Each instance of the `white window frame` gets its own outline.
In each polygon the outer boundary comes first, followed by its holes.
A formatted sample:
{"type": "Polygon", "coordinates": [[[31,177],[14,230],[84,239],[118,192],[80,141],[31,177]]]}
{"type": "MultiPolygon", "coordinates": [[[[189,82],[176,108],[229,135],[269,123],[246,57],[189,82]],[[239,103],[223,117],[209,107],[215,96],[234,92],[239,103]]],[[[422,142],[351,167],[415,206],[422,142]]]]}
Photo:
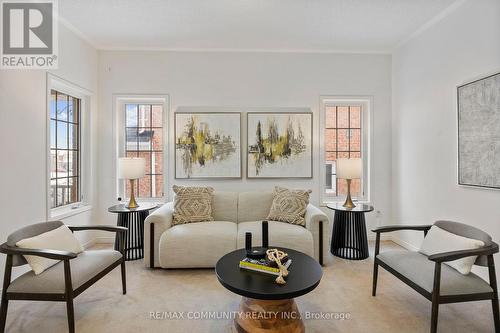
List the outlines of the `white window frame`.
{"type": "Polygon", "coordinates": [[[165,94],[148,94],[144,95],[128,94],[113,94],[113,105],[114,115],[113,119],[114,125],[115,152],[114,165],[114,175],[116,182],[116,197],[122,198],[122,202],[127,202],[129,198],[125,191],[124,181],[118,179],[117,174],[118,158],[125,156],[125,104],[161,104],[163,107],[163,131],[162,135],[163,141],[163,197],[138,198],[138,200],[148,202],[165,202],[168,198],[168,188],[170,168],[167,162],[169,159],[169,142],[168,137],[170,108],[169,99],[169,95],[165,94]]]}
{"type": "Polygon", "coordinates": [[[91,189],[91,162],[91,101],[93,98],[93,93],[89,90],[61,78],[51,73],[47,73],[46,84],[46,119],[47,123],[46,128],[46,177],[47,181],[46,186],[46,195],[47,219],[63,218],[77,214],[91,209],[92,196],[91,189]],[[51,207],[50,192],[51,150],[50,121],[50,102],[52,89],[53,90],[81,99],[80,114],[80,176],[80,199],[78,202],[54,208],[51,207]]]}
{"type": "Polygon", "coordinates": [[[372,116],[373,96],[338,96],[330,95],[320,97],[320,121],[319,128],[320,136],[319,140],[320,144],[320,161],[319,165],[320,185],[319,189],[322,203],[324,205],[336,202],[343,202],[346,196],[330,196],[326,194],[326,186],[325,182],[326,176],[325,163],[326,165],[325,141],[326,107],[331,106],[338,106],[357,105],[361,106],[362,129],[361,136],[361,155],[363,159],[363,178],[361,184],[361,188],[363,195],[353,198],[353,201],[364,202],[370,202],[371,182],[371,154],[373,141],[372,134],[372,127],[373,118],[372,116]]]}

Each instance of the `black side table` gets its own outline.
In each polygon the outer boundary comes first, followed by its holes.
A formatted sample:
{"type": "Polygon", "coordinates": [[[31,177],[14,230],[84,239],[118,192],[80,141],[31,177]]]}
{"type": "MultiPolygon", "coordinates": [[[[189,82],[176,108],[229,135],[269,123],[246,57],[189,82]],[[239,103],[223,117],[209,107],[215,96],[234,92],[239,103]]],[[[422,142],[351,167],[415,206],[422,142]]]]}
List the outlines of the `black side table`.
{"type": "Polygon", "coordinates": [[[342,206],[342,203],[327,204],[327,208],[334,210],[334,222],[332,231],[331,252],[335,256],[346,259],[358,260],[362,260],[369,257],[369,253],[366,228],[365,213],[368,212],[373,211],[373,206],[363,204],[359,204],[355,207],[351,209],[342,206]]]}
{"type": "MultiPolygon", "coordinates": [[[[125,242],[124,246],[125,258],[127,261],[140,259],[144,257],[144,221],[149,214],[149,211],[157,207],[157,203],[141,203],[139,207],[132,209],[127,208],[125,204],[116,205],[108,208],[109,212],[118,214],[117,225],[120,226],[127,227],[128,230],[124,238],[125,242]]],[[[120,240],[116,237],[114,247],[117,251],[120,247],[120,240]]]]}

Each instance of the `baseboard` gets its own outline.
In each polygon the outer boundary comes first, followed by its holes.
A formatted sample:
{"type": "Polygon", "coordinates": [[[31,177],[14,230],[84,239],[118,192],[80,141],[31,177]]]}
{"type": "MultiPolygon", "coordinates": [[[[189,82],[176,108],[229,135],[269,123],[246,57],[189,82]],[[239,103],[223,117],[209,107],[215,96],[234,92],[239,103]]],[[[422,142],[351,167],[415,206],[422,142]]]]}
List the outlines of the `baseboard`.
{"type": "Polygon", "coordinates": [[[408,250],[413,251],[417,251],[420,249],[414,245],[403,240],[394,235],[392,235],[391,238],[392,241],[397,244],[408,250]]]}

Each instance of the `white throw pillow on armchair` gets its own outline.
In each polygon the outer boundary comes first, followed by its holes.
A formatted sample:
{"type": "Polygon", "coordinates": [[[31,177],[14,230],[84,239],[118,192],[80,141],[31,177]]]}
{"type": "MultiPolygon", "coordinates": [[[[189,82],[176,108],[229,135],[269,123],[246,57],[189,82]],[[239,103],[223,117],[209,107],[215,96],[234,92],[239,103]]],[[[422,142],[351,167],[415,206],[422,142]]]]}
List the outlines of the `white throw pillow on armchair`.
{"type": "MultiPolygon", "coordinates": [[[[17,242],[16,246],[20,248],[31,249],[48,249],[73,252],[77,254],[83,252],[84,250],[78,240],[66,225],[63,225],[55,229],[30,238],[23,239],[17,242]]],[[[29,255],[25,255],[24,257],[36,275],[40,275],[43,271],[59,262],[58,260],[50,259],[42,257],[29,255]]]]}
{"type": "MultiPolygon", "coordinates": [[[[421,253],[428,256],[439,253],[462,250],[477,249],[484,246],[484,242],[474,239],[463,237],[449,232],[436,226],[432,226],[424,240],[419,251],[421,253]]],[[[452,261],[444,262],[462,274],[466,275],[470,273],[472,267],[478,256],[470,256],[452,261]]]]}

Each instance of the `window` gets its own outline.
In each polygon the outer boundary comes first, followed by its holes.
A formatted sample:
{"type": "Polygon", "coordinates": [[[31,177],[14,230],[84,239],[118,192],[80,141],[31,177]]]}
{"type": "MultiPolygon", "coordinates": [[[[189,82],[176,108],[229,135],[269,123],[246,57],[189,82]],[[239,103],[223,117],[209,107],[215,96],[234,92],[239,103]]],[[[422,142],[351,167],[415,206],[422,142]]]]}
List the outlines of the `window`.
{"type": "Polygon", "coordinates": [[[49,191],[50,203],[50,208],[55,208],[79,202],[81,197],[80,156],[81,149],[80,144],[80,130],[81,99],[69,95],[55,90],[51,90],[49,103],[50,113],[50,187],[49,191]]]}
{"type": "MultiPolygon", "coordinates": [[[[164,196],[164,187],[163,152],[164,148],[163,139],[163,104],[129,103],[123,103],[125,133],[124,148],[125,157],[140,157],[146,159],[146,176],[138,180],[138,184],[135,195],[139,198],[160,198],[164,196]]],[[[126,195],[130,194],[130,186],[129,182],[125,182],[126,195]]]]}
{"type": "Polygon", "coordinates": [[[368,100],[358,101],[352,101],[329,99],[324,99],[322,105],[322,117],[323,143],[324,150],[323,154],[324,166],[322,173],[324,181],[323,186],[323,201],[334,201],[338,199],[343,200],[347,192],[347,182],[343,179],[337,179],[336,174],[336,160],[339,158],[363,158],[364,174],[361,179],[356,179],[352,180],[351,189],[351,195],[359,200],[363,200],[367,199],[368,151],[368,139],[369,125],[367,113],[369,102],[368,100]]]}

